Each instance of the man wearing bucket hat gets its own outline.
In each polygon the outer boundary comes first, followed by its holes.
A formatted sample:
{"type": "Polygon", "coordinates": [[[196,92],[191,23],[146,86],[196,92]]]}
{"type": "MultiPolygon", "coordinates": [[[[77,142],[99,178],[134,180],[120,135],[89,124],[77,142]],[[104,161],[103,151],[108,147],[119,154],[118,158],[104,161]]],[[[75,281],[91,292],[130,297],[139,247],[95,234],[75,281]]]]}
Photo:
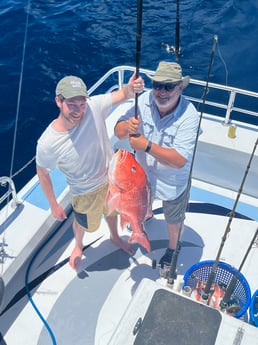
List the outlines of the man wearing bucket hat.
{"type": "Polygon", "coordinates": [[[168,235],[169,239],[166,251],[159,262],[162,269],[166,266],[170,265],[173,253],[176,247],[179,233],[185,217],[185,209],[189,199],[189,172],[195,144],[199,121],[198,113],[193,104],[186,99],[182,94],[183,89],[189,84],[189,76],[182,76],[182,71],[181,67],[178,63],[161,61],[154,75],[148,75],[152,82],[152,90],[144,92],[138,99],[138,117],[134,115],[135,110],[132,108],[123,116],[118,121],[115,127],[115,134],[121,139],[129,139],[131,147],[136,151],[136,158],[145,170],[152,187],[153,198],[162,200],[164,214],[167,225],[168,235]]]}
{"type": "Polygon", "coordinates": [[[108,165],[113,155],[113,150],[106,130],[105,119],[111,111],[112,106],[134,96],[136,92],[142,91],[144,86],[142,78],[134,74],[130,79],[127,85],[121,89],[110,93],[89,98],[86,86],[82,79],[75,76],[66,76],[59,81],[56,87],[56,104],[59,109],[59,115],[47,128],[38,140],[36,158],[38,178],[49,202],[53,216],[60,221],[66,220],[67,216],[63,208],[57,201],[54,193],[49,171],[58,167],[65,176],[72,195],[72,205],[74,213],[73,229],[75,238],[75,245],[70,257],[69,262],[72,268],[78,269],[82,257],[83,239],[85,231],[91,232],[97,230],[100,224],[102,214],[106,215],[106,220],[110,229],[110,239],[118,246],[129,254],[133,253],[132,245],[120,238],[117,231],[117,215],[109,215],[105,205],[105,201],[108,185],[108,165]]]}

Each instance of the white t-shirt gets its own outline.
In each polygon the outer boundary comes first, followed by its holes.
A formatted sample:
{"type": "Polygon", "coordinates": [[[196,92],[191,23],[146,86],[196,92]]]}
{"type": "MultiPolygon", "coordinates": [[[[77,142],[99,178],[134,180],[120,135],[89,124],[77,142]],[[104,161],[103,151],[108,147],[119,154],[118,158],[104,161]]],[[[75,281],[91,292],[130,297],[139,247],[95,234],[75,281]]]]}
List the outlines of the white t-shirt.
{"type": "Polygon", "coordinates": [[[108,181],[108,165],[113,155],[113,150],[106,129],[105,119],[110,113],[112,105],[111,94],[92,96],[87,102],[87,106],[86,113],[80,124],[68,131],[63,132],[59,132],[54,129],[51,123],[42,134],[38,141],[36,153],[36,164],[51,171],[58,167],[66,177],[68,185],[69,184],[72,195],[77,195],[86,193],[99,188],[108,181]]]}

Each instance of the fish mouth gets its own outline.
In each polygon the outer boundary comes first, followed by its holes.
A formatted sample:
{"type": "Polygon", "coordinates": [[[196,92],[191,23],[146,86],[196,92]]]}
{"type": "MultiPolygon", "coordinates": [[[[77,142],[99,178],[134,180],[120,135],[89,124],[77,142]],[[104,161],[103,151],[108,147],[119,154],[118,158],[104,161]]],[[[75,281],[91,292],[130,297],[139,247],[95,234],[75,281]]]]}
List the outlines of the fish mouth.
{"type": "Polygon", "coordinates": [[[119,149],[116,154],[117,156],[117,160],[122,163],[124,162],[122,161],[125,161],[128,154],[128,153],[130,154],[127,150],[121,149],[119,149]]]}
{"type": "Polygon", "coordinates": [[[114,172],[116,164],[122,165],[125,161],[127,156],[127,151],[124,149],[119,148],[115,153],[115,154],[112,159],[110,163],[109,170],[109,176],[110,180],[114,182],[115,181],[114,172]]]}
{"type": "MultiPolygon", "coordinates": [[[[116,153],[115,161],[121,165],[122,167],[124,163],[127,160],[128,156],[135,156],[131,152],[125,149],[121,149],[120,147],[116,153]]],[[[134,173],[138,172],[137,171],[137,168],[134,163],[133,165],[132,163],[131,167],[131,171],[134,173]]]]}

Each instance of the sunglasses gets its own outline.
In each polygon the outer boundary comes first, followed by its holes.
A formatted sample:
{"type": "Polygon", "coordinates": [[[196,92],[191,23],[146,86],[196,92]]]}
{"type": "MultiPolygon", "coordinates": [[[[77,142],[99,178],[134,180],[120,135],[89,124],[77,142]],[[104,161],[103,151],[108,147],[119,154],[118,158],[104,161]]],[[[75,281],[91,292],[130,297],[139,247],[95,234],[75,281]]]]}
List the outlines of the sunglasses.
{"type": "Polygon", "coordinates": [[[174,90],[177,85],[179,85],[179,83],[162,83],[154,81],[153,81],[152,85],[153,89],[158,90],[166,89],[164,90],[169,91],[170,91],[174,90]]]}

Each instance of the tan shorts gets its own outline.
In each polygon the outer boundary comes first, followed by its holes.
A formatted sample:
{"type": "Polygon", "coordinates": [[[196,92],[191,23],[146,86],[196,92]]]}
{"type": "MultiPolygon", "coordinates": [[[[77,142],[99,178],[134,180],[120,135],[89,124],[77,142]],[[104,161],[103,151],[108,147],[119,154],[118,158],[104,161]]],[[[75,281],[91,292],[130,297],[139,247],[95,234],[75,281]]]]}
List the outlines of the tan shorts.
{"type": "Polygon", "coordinates": [[[108,214],[108,210],[105,201],[106,196],[108,188],[108,184],[107,184],[94,191],[85,194],[73,196],[71,201],[74,213],[75,218],[78,223],[85,231],[92,232],[98,229],[100,225],[101,219],[103,214],[106,215],[113,216],[118,213],[114,213],[108,214]]]}

